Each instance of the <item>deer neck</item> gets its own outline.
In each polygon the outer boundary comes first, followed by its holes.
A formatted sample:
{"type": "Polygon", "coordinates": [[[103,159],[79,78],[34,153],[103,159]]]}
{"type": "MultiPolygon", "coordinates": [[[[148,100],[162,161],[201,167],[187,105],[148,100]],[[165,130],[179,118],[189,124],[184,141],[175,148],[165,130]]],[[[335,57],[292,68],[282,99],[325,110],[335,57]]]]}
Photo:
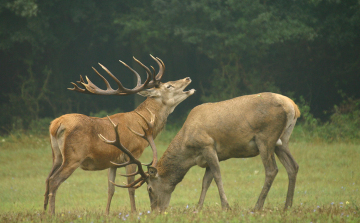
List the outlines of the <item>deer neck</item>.
{"type": "Polygon", "coordinates": [[[165,105],[157,100],[156,100],[152,98],[148,98],[138,106],[134,111],[138,112],[143,115],[149,120],[150,120],[150,115],[148,111],[146,110],[148,109],[153,113],[155,114],[154,135],[154,138],[161,132],[165,125],[167,120],[168,115],[171,113],[170,108],[169,108],[165,105]]]}
{"type": "Polygon", "coordinates": [[[190,157],[188,157],[185,146],[183,146],[183,138],[178,133],[172,141],[168,148],[158,162],[156,167],[158,171],[159,177],[170,186],[175,187],[179,183],[180,183],[190,168],[195,165],[194,160],[190,157]]]}

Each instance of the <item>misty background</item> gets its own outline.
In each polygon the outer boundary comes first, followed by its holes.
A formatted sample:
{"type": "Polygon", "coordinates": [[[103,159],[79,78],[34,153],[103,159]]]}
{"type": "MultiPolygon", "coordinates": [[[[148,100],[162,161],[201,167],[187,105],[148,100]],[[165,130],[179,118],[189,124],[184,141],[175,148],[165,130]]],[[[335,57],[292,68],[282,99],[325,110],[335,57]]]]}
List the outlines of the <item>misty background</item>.
{"type": "Polygon", "coordinates": [[[108,96],[88,95],[66,90],[73,86],[69,83],[79,81],[79,75],[86,76],[99,87],[105,89],[105,85],[90,67],[95,67],[116,88],[115,84],[98,63],[104,64],[128,89],[136,85],[134,75],[117,60],[122,60],[139,72],[145,81],[146,72],[133,61],[133,55],[148,67],[153,66],[158,70],[158,66],[149,54],[162,59],[167,67],[162,82],[190,77],[193,81],[187,89],[196,88],[196,93],[178,106],[169,117],[169,123],[181,125],[192,108],[202,103],[224,100],[243,95],[268,91],[280,93],[290,97],[301,107],[304,114],[322,122],[328,121],[334,112],[346,113],[359,110],[360,86],[360,0],[222,0],[145,0],[119,1],[74,0],[70,1],[22,0],[0,0],[0,134],[6,134],[15,129],[27,129],[38,123],[47,123],[58,116],[68,113],[80,113],[88,115],[103,116],[117,112],[131,111],[144,99],[139,96],[108,96]]]}

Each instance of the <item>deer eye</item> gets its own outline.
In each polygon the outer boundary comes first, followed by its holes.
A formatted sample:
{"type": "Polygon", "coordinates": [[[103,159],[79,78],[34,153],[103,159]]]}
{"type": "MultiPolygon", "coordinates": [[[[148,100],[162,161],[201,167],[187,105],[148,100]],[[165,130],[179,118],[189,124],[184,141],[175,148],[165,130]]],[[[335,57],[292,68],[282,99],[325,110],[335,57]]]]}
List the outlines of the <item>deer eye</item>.
{"type": "Polygon", "coordinates": [[[167,87],[168,89],[174,87],[172,85],[168,85],[167,87]]]}
{"type": "Polygon", "coordinates": [[[152,188],[150,187],[149,186],[148,190],[151,194],[152,191],[152,188]]]}

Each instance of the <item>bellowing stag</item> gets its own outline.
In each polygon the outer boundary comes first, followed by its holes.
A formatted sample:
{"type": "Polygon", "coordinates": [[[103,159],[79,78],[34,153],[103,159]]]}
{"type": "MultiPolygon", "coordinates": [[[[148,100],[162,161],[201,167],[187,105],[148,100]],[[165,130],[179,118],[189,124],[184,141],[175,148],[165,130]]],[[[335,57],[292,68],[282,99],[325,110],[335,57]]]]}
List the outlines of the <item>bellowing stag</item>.
{"type": "MultiPolygon", "coordinates": [[[[133,184],[128,186],[140,187],[142,183],[147,182],[147,189],[149,194],[152,210],[164,211],[168,207],[172,193],[176,185],[180,182],[191,167],[197,165],[206,169],[202,185],[202,189],[198,205],[198,211],[202,208],[206,193],[214,178],[217,185],[223,209],[229,209],[229,204],[225,194],[221,177],[219,162],[232,158],[248,158],[260,155],[265,169],[265,182],[255,207],[255,211],[262,209],[269,190],[278,171],[274,154],[276,154],[288,173],[289,182],[285,208],[289,208],[292,204],[297,173],[299,167],[291,154],[288,146],[290,137],[300,112],[296,104],[289,98],[279,94],[271,93],[259,93],[261,94],[247,95],[216,103],[206,103],[193,108],[184,124],[158,162],[147,168],[148,172],[143,171],[141,165],[137,165],[142,176],[136,181],[140,184],[133,184]]],[[[117,146],[120,150],[124,151],[124,147],[117,146]]],[[[145,135],[150,134],[147,129],[145,135]]],[[[146,137],[150,142],[152,138],[146,137]]]]}
{"type": "MultiPolygon", "coordinates": [[[[58,187],[79,167],[85,170],[98,170],[109,169],[108,174],[109,181],[114,181],[116,173],[117,166],[109,162],[123,162],[127,159],[123,152],[119,150],[114,146],[105,144],[99,139],[98,134],[100,133],[107,137],[116,137],[111,125],[106,118],[97,118],[79,114],[66,114],[52,121],[49,129],[53,158],[53,166],[46,180],[46,188],[44,204],[45,211],[49,202],[49,213],[55,214],[55,198],[58,187]]],[[[104,91],[95,85],[86,77],[88,83],[84,82],[82,76],[78,82],[82,88],[73,83],[74,88],[70,89],[83,93],[103,95],[127,95],[137,93],[148,98],[133,111],[125,113],[120,113],[110,116],[116,123],[121,123],[120,130],[120,135],[123,140],[123,143],[136,158],[140,157],[144,150],[148,145],[147,141],[133,135],[127,127],[128,126],[135,130],[139,131],[146,125],[142,118],[137,115],[137,113],[147,117],[149,116],[148,109],[156,116],[156,120],[153,125],[153,136],[155,138],[165,125],[168,115],[173,112],[176,106],[195,92],[195,90],[183,91],[191,82],[190,78],[164,83],[160,83],[165,70],[165,65],[159,58],[155,58],[151,56],[159,66],[159,72],[155,76],[155,70],[152,66],[152,71],[135,58],[133,59],[144,68],[147,74],[147,80],[142,84],[139,74],[125,63],[120,61],[136,75],[137,79],[137,86],[132,89],[128,89],[122,86],[121,82],[105,67],[100,64],[101,67],[114,79],[118,86],[117,90],[112,89],[108,81],[93,68],[98,75],[103,79],[107,87],[104,91]]],[[[113,184],[108,182],[108,200],[106,209],[106,213],[109,213],[111,200],[115,189],[113,184]]],[[[134,196],[135,192],[135,188],[129,188],[129,193],[132,212],[136,211],[134,196]]],[[[125,167],[128,174],[134,172],[136,168],[135,164],[125,167]]],[[[135,177],[128,177],[128,183],[132,183],[135,177]]]]}

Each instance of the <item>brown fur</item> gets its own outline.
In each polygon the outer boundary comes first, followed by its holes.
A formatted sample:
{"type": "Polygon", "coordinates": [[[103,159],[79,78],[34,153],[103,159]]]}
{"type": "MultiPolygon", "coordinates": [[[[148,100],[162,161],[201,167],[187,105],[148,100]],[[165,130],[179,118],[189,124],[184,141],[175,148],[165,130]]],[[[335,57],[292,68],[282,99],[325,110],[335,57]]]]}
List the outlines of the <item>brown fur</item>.
{"type": "Polygon", "coordinates": [[[58,118],[54,120],[53,120],[50,125],[49,127],[49,131],[52,136],[56,136],[57,131],[60,126],[61,122],[61,120],[62,119],[58,118]]]}
{"type": "Polygon", "coordinates": [[[258,94],[247,95],[215,103],[205,103],[192,109],[183,126],[156,165],[157,175],[150,178],[147,186],[153,191],[149,194],[153,210],[159,208],[161,212],[168,206],[172,192],[191,167],[195,165],[206,168],[198,209],[202,208],[206,192],[214,178],[219,191],[222,207],[228,209],[229,205],[225,194],[221,177],[219,162],[232,158],[248,158],[260,155],[265,168],[265,182],[255,207],[256,211],[262,208],[268,192],[277,173],[277,168],[274,155],[276,154],[288,172],[289,180],[288,194],[286,199],[285,208],[290,207],[292,202],[298,165],[293,158],[288,147],[289,139],[300,112],[296,104],[290,99],[282,95],[266,92],[258,94]],[[277,144],[280,139],[281,145],[277,144]]]}
{"type": "Polygon", "coordinates": [[[295,103],[295,102],[291,100],[294,106],[295,110],[296,114],[295,112],[296,116],[295,115],[294,120],[295,118],[299,118],[301,115],[301,113],[298,107],[295,103]]]}
{"type": "MultiPolygon", "coordinates": [[[[46,181],[46,188],[44,204],[44,210],[50,200],[50,205],[49,212],[55,214],[55,195],[60,184],[64,181],[79,167],[85,170],[101,170],[109,168],[109,180],[115,181],[116,166],[109,162],[123,163],[126,157],[123,152],[114,146],[105,143],[98,137],[99,133],[109,140],[115,140],[115,135],[114,130],[110,122],[107,118],[101,118],[91,117],[80,114],[66,114],[52,121],[49,129],[53,156],[53,166],[46,181]]],[[[184,93],[184,89],[191,81],[190,77],[184,79],[160,84],[159,87],[140,92],[144,96],[148,98],[133,111],[125,113],[121,113],[110,116],[111,120],[118,125],[120,141],[138,159],[149,144],[146,140],[133,134],[128,127],[137,132],[142,133],[145,122],[136,112],[141,113],[146,119],[150,119],[150,115],[148,109],[155,115],[154,131],[154,139],[164,127],[168,116],[178,104],[194,93],[194,89],[184,93]],[[168,85],[173,85],[169,89],[168,85]]],[[[109,213],[111,200],[114,193],[114,185],[109,182],[108,200],[106,212],[109,213]]],[[[134,197],[135,191],[129,188],[129,192],[132,212],[136,210],[134,197]]],[[[136,168],[133,164],[126,167],[127,174],[135,172],[136,168]]],[[[128,183],[132,183],[135,177],[128,177],[128,183]]]]}

